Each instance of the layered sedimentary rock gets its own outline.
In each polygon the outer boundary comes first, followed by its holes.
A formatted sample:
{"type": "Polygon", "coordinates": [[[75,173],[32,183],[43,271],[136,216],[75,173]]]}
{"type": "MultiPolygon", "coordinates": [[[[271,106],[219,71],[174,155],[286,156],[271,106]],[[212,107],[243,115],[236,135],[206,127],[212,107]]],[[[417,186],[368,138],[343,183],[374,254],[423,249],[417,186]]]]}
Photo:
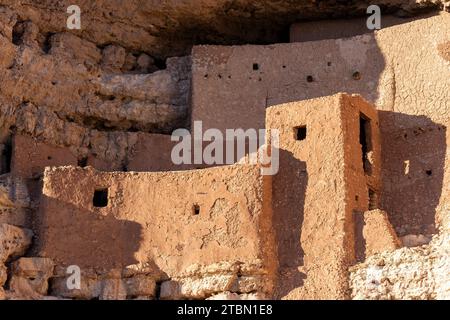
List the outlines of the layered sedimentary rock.
{"type": "MultiPolygon", "coordinates": [[[[82,30],[73,32],[83,38],[101,45],[116,43],[131,49],[159,56],[186,54],[192,45],[198,43],[223,43],[227,44],[255,42],[259,43],[280,42],[287,39],[282,34],[290,24],[301,19],[317,19],[356,16],[364,15],[371,2],[362,0],[352,2],[303,0],[299,1],[281,1],[269,0],[259,1],[243,0],[233,1],[227,0],[155,1],[135,0],[122,2],[78,0],[82,15],[82,30]]],[[[12,0],[2,0],[0,3],[15,11],[22,21],[32,20],[44,33],[65,31],[67,16],[66,9],[74,3],[68,0],[58,1],[45,0],[37,2],[29,0],[18,1],[12,0]]],[[[406,1],[381,0],[376,3],[386,12],[392,12],[404,16],[431,9],[443,9],[450,4],[445,0],[424,1],[420,0],[406,1]]]]}
{"type": "Polygon", "coordinates": [[[369,258],[363,263],[350,268],[351,274],[350,284],[352,289],[352,299],[439,299],[446,300],[450,299],[450,240],[449,233],[447,232],[434,237],[430,244],[411,248],[402,248],[392,252],[387,251],[369,258]]]}
{"type": "Polygon", "coordinates": [[[137,134],[150,132],[169,133],[174,129],[185,125],[188,112],[189,74],[190,63],[188,58],[173,58],[166,61],[167,66],[163,71],[151,64],[151,58],[142,52],[128,51],[119,46],[100,47],[94,43],[65,32],[46,35],[37,25],[30,21],[21,21],[15,12],[5,7],[0,7],[0,14],[2,51],[0,77],[2,82],[1,95],[1,142],[8,140],[8,130],[12,128],[15,132],[38,137],[42,141],[52,145],[69,147],[76,156],[82,158],[89,154],[111,163],[111,167],[119,167],[126,162],[127,153],[137,140],[137,134]]]}
{"type": "Polygon", "coordinates": [[[3,287],[7,279],[7,268],[5,264],[11,260],[19,257],[24,255],[31,244],[33,234],[31,230],[19,228],[11,225],[5,224],[0,224],[0,300],[4,299],[5,295],[3,287]]]}

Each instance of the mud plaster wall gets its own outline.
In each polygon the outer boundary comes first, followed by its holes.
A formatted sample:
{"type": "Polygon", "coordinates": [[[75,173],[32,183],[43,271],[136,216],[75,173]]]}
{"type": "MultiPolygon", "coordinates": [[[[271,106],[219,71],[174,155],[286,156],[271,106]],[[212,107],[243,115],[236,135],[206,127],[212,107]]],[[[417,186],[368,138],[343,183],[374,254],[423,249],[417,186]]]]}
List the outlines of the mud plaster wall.
{"type": "Polygon", "coordinates": [[[268,128],[280,130],[280,172],[273,177],[273,194],[274,230],[277,236],[279,267],[277,294],[279,298],[292,299],[342,299],[348,297],[348,280],[347,267],[355,261],[353,210],[366,210],[368,202],[366,181],[362,166],[362,158],[349,158],[348,152],[361,154],[359,142],[359,111],[362,110],[376,122],[376,112],[358,97],[349,97],[340,94],[332,96],[268,107],[266,122],[268,128]],[[306,139],[296,140],[295,128],[306,126],[306,139]],[[354,144],[354,150],[345,144],[354,144]],[[357,200],[354,195],[361,195],[357,200]]]}
{"type": "Polygon", "coordinates": [[[52,258],[58,265],[76,264],[83,268],[92,268],[105,271],[136,264],[151,264],[169,277],[179,276],[191,265],[208,265],[224,261],[237,262],[245,266],[250,273],[261,274],[273,272],[275,267],[274,247],[270,232],[270,186],[268,195],[264,191],[264,180],[257,167],[239,165],[217,168],[182,172],[150,173],[102,173],[90,168],[85,169],[72,167],[47,168],[44,175],[43,199],[40,213],[42,217],[39,239],[39,256],[52,258]],[[106,207],[93,207],[94,190],[108,188],[108,203],[106,207]],[[69,193],[64,186],[71,186],[69,193]]]}
{"type": "Polygon", "coordinates": [[[398,234],[423,233],[435,233],[435,223],[442,227],[449,215],[450,177],[447,142],[450,138],[446,129],[450,118],[450,110],[448,104],[450,100],[450,64],[445,53],[450,27],[450,14],[444,13],[438,15],[383,29],[375,33],[343,39],[263,46],[198,46],[193,48],[192,55],[193,64],[192,121],[202,120],[204,128],[264,128],[264,108],[275,104],[329,95],[338,92],[360,93],[363,97],[377,106],[379,114],[383,160],[381,207],[386,210],[398,234]]]}
{"type": "Polygon", "coordinates": [[[11,169],[12,175],[24,178],[36,178],[43,174],[45,166],[77,165],[77,158],[68,149],[55,147],[50,146],[36,141],[28,136],[16,135],[13,139],[13,144],[12,148],[13,152],[11,160],[11,169]]]}

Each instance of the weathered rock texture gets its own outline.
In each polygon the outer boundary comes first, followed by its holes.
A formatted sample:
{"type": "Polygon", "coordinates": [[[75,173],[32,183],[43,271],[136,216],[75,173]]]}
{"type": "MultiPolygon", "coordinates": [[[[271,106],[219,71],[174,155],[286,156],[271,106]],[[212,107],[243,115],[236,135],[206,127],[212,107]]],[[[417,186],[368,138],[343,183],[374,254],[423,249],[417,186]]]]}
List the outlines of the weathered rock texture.
{"type": "Polygon", "coordinates": [[[17,227],[5,224],[0,224],[0,292],[0,301],[4,293],[3,290],[3,286],[7,279],[7,269],[5,263],[9,262],[12,259],[17,258],[24,255],[31,244],[33,234],[31,230],[19,228],[17,227]]]}
{"type": "Polygon", "coordinates": [[[12,276],[9,285],[11,292],[8,294],[12,297],[17,297],[21,299],[25,298],[34,299],[38,299],[47,294],[48,288],[48,281],[51,276],[53,276],[53,271],[54,265],[52,259],[42,258],[20,258],[12,264],[12,276]]]}
{"type": "MultiPolygon", "coordinates": [[[[66,32],[48,33],[32,21],[25,19],[7,7],[0,7],[0,39],[2,50],[0,61],[0,77],[2,84],[0,91],[1,114],[0,119],[0,143],[6,144],[10,131],[36,137],[41,141],[54,146],[69,147],[76,157],[83,158],[89,155],[110,163],[110,168],[120,168],[127,163],[127,154],[137,140],[138,134],[152,132],[169,133],[174,129],[185,125],[188,114],[189,76],[189,57],[167,59],[165,70],[159,70],[151,67],[151,58],[143,53],[128,50],[117,45],[102,47],[95,43],[66,32]]],[[[21,9],[26,8],[25,4],[21,4],[21,9]]]]}
{"type": "Polygon", "coordinates": [[[385,252],[369,258],[362,264],[354,266],[351,270],[351,279],[352,295],[353,299],[441,299],[446,300],[450,299],[450,234],[447,232],[433,238],[431,244],[413,248],[402,248],[392,252],[385,252]]]}
{"type": "MultiPolygon", "coordinates": [[[[356,16],[364,15],[371,1],[360,0],[351,2],[302,0],[298,1],[287,1],[265,0],[261,1],[241,0],[236,1],[226,0],[197,0],[183,1],[177,0],[157,1],[134,0],[122,2],[78,0],[77,4],[82,10],[82,30],[73,32],[83,38],[100,45],[107,45],[114,43],[138,51],[143,51],[160,57],[168,55],[185,54],[194,43],[244,43],[255,42],[259,43],[278,42],[283,39],[282,34],[292,23],[301,19],[317,19],[356,16]]],[[[0,3],[15,11],[23,22],[30,20],[44,33],[66,32],[67,8],[74,3],[68,0],[59,1],[45,0],[37,2],[30,0],[2,0],[0,3]]],[[[443,9],[449,2],[445,0],[381,0],[376,3],[386,12],[394,12],[401,16],[412,14],[429,9],[443,9]]]]}

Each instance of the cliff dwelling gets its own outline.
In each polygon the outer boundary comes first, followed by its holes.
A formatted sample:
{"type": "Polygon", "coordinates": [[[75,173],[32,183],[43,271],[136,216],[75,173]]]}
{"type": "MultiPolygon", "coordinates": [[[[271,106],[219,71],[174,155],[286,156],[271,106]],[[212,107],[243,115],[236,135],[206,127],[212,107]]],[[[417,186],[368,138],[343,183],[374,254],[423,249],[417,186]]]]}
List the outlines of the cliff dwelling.
{"type": "Polygon", "coordinates": [[[251,300],[450,299],[450,132],[450,5],[448,1],[379,1],[381,27],[369,29],[366,0],[345,4],[339,1],[167,1],[158,3],[135,0],[124,2],[78,0],[80,25],[69,25],[72,15],[69,1],[0,1],[0,300],[45,299],[120,300],[251,300]]]}

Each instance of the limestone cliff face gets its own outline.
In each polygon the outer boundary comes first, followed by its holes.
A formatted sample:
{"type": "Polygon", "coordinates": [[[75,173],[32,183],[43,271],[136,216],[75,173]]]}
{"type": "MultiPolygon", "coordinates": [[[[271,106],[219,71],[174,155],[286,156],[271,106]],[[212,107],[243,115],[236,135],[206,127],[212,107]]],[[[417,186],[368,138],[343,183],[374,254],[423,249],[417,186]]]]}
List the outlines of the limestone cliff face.
{"type": "Polygon", "coordinates": [[[354,266],[351,270],[351,277],[350,284],[352,288],[352,295],[353,299],[439,299],[445,300],[450,298],[450,234],[447,232],[435,237],[428,245],[411,248],[402,248],[392,252],[385,252],[371,257],[361,264],[354,266]]]}
{"type": "MultiPolygon", "coordinates": [[[[179,0],[159,1],[135,0],[126,1],[90,0],[80,0],[76,2],[82,10],[82,30],[75,33],[83,38],[102,46],[112,43],[116,43],[127,48],[161,57],[187,54],[192,44],[207,43],[223,44],[279,42],[283,40],[283,34],[292,22],[304,19],[308,20],[366,15],[366,9],[372,2],[364,0],[346,1],[293,0],[284,1],[272,0],[253,1],[249,0],[193,0],[183,1],[179,0]]],[[[57,1],[49,0],[1,0],[0,5],[4,5],[16,12],[20,20],[25,21],[31,20],[44,33],[57,33],[66,31],[67,7],[73,4],[70,0],[57,1]]],[[[376,2],[387,13],[395,13],[402,16],[409,15],[425,10],[448,7],[449,2],[445,0],[381,0],[376,2]]]]}
{"type": "MultiPolygon", "coordinates": [[[[57,33],[46,33],[45,27],[28,20],[24,21],[20,12],[28,6],[23,5],[16,11],[0,6],[0,39],[2,51],[0,58],[0,77],[2,84],[0,91],[1,110],[0,121],[1,132],[0,143],[5,143],[10,132],[23,133],[53,145],[70,147],[75,154],[82,157],[90,152],[104,160],[120,166],[129,151],[137,140],[138,133],[156,132],[161,133],[170,133],[173,129],[184,125],[188,114],[189,72],[190,63],[188,58],[168,58],[163,69],[157,67],[153,58],[141,51],[131,51],[119,45],[109,45],[104,47],[64,31],[57,33]]],[[[50,15],[52,10],[42,10],[50,15]]]]}

